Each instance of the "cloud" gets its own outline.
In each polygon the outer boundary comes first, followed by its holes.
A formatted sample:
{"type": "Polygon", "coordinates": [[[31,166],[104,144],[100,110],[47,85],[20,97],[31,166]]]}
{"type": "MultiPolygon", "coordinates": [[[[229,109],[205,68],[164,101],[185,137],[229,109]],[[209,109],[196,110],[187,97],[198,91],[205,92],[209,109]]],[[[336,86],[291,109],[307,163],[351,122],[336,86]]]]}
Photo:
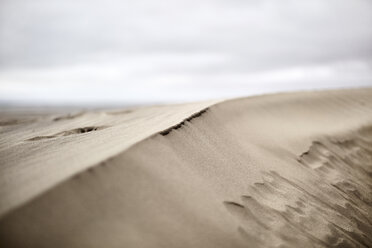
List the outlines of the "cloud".
{"type": "Polygon", "coordinates": [[[55,0],[1,0],[0,8],[0,97],[18,101],[24,90],[29,94],[23,98],[35,101],[63,102],[64,98],[57,93],[64,92],[70,96],[64,96],[66,101],[149,101],[162,99],[168,101],[199,99],[254,93],[251,88],[275,91],[314,87],[327,87],[372,85],[370,77],[372,56],[372,3],[367,0],[285,0],[281,1],[271,0],[252,1],[230,0],[167,0],[159,2],[148,0],[127,1],[111,0],[102,1],[72,0],[59,1],[55,0]],[[117,94],[117,90],[130,93],[117,94]],[[152,93],[143,94],[148,88],[152,93]],[[335,65],[342,66],[342,70],[337,69],[335,65]]]}
{"type": "MultiPolygon", "coordinates": [[[[58,66],[53,69],[45,68],[25,70],[20,74],[18,70],[9,71],[0,76],[0,99],[21,103],[64,104],[143,104],[193,101],[217,98],[226,98],[259,94],[285,91],[363,86],[371,86],[372,78],[371,64],[355,61],[289,67],[284,69],[266,70],[254,72],[234,73],[229,72],[211,73],[188,73],[176,71],[172,72],[166,70],[176,66],[171,58],[166,58],[161,61],[156,57],[154,61],[149,58],[142,58],[135,63],[128,65],[132,60],[118,62],[113,64],[87,64],[68,66],[58,66]],[[150,62],[157,64],[158,68],[152,68],[150,62]],[[125,72],[119,68],[132,68],[125,72]],[[142,73],[143,69],[149,71],[149,73],[142,73]]],[[[202,67],[208,65],[208,57],[200,64],[200,58],[195,58],[202,67]]],[[[188,55],[183,57],[185,61],[189,60],[189,65],[193,65],[193,58],[188,55]]],[[[177,58],[183,58],[179,54],[177,58]]]]}

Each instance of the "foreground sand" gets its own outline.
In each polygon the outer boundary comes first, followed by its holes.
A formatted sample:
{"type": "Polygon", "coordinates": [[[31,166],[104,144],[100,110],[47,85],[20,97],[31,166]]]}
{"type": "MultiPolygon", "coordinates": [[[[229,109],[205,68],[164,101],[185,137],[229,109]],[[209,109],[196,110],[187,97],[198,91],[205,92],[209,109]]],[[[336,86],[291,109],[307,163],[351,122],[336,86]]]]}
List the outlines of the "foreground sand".
{"type": "Polygon", "coordinates": [[[225,101],[122,110],[78,112],[70,114],[2,112],[0,122],[0,247],[372,247],[372,89],[361,89],[270,95],[225,101]]]}

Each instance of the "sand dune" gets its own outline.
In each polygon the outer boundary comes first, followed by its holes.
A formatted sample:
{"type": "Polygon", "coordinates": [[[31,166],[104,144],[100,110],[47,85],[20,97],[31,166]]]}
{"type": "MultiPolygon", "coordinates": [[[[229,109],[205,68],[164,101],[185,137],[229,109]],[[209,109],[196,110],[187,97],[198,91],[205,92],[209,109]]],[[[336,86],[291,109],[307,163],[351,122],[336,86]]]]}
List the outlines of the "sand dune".
{"type": "Polygon", "coordinates": [[[2,111],[0,122],[0,247],[372,247],[372,89],[348,90],[279,94],[229,100],[170,106],[158,106],[134,109],[61,113],[30,113],[2,111]]]}

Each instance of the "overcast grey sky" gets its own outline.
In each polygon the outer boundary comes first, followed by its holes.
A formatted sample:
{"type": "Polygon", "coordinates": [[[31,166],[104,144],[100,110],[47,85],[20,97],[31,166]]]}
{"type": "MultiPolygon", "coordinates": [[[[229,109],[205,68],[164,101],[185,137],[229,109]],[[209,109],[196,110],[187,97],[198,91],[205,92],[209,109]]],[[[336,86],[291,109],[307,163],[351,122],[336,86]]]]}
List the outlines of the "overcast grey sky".
{"type": "Polygon", "coordinates": [[[159,1],[145,0],[0,0],[0,101],[56,104],[177,102],[240,96],[289,90],[368,86],[372,86],[372,1],[368,0],[163,0],[159,1]]]}

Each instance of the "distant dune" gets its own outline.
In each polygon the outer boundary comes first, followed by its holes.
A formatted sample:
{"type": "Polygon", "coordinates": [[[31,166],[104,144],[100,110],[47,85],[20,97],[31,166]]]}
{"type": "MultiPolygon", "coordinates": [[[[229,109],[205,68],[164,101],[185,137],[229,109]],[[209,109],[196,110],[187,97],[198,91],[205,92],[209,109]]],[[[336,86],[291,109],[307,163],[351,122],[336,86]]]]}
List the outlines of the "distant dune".
{"type": "Polygon", "coordinates": [[[343,247],[372,247],[372,89],[365,89],[292,93],[260,96],[230,100],[167,106],[158,106],[119,110],[79,111],[72,113],[44,113],[40,112],[2,111],[0,117],[0,247],[98,247],[343,247]]]}

